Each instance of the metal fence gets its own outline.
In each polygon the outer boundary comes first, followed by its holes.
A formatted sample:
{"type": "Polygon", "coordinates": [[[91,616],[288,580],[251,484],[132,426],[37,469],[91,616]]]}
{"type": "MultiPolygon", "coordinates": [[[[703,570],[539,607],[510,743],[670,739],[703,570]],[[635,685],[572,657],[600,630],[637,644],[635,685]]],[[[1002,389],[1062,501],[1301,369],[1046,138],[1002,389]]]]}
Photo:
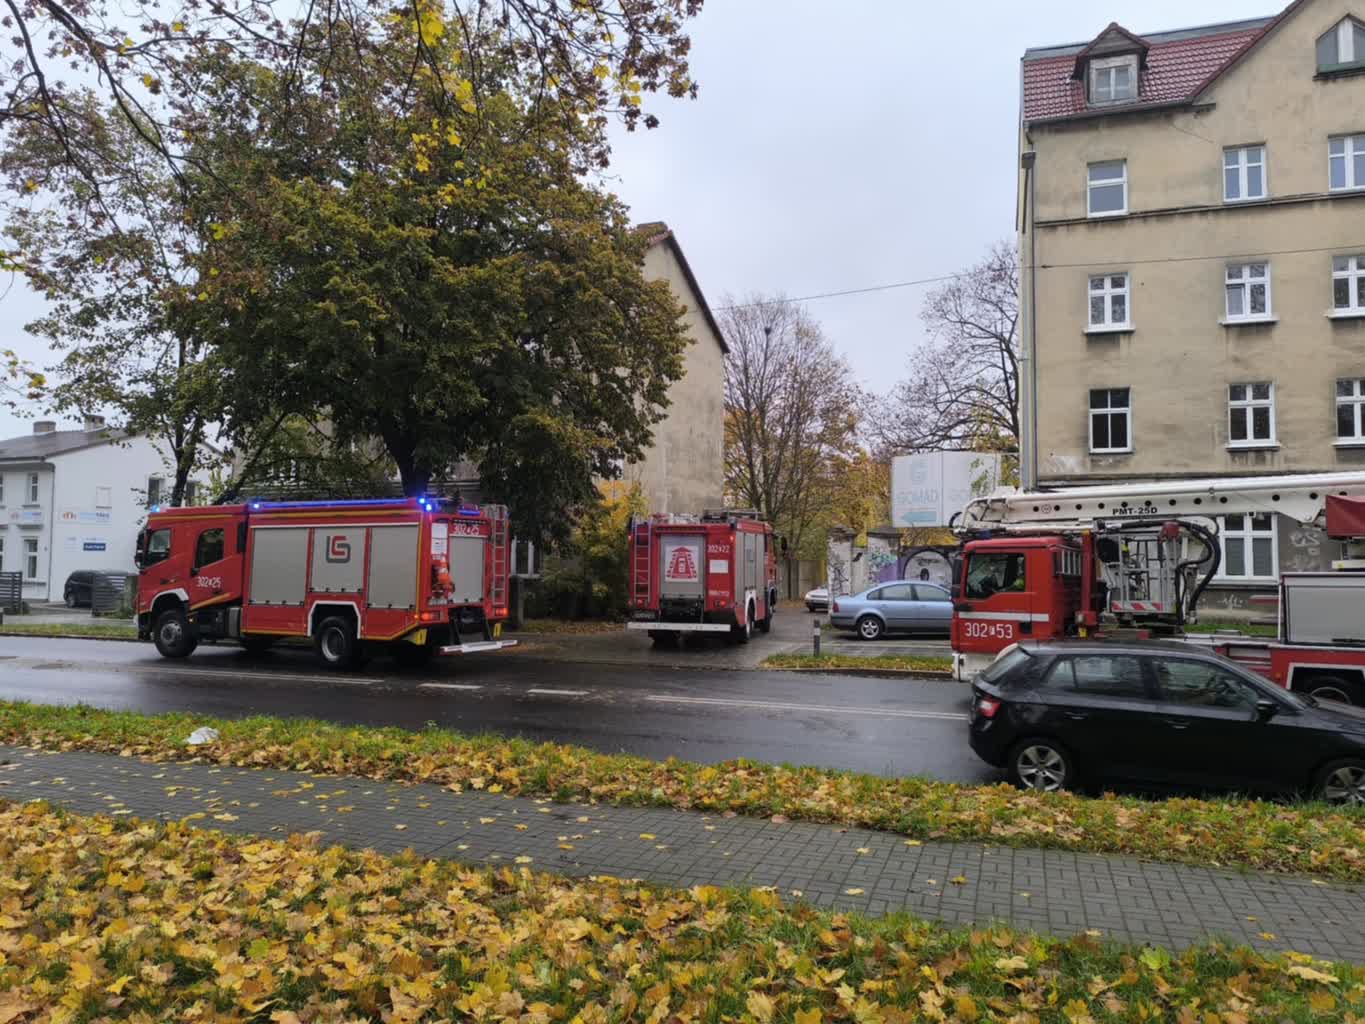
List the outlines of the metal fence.
{"type": "Polygon", "coordinates": [[[91,615],[108,615],[123,612],[130,614],[135,604],[137,577],[131,573],[100,571],[93,574],[91,589],[91,615]]]}
{"type": "Polygon", "coordinates": [[[22,610],[22,574],[18,572],[0,573],[0,611],[16,614],[22,610]]]}

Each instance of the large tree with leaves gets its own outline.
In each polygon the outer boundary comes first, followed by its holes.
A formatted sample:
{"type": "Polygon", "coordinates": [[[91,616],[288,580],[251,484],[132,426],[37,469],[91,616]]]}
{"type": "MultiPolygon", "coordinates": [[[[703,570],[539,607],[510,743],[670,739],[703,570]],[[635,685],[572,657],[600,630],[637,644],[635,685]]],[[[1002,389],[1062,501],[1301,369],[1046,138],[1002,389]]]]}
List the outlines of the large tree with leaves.
{"type": "Polygon", "coordinates": [[[378,440],[396,465],[407,493],[421,493],[457,459],[477,460],[486,492],[512,505],[516,527],[529,536],[564,537],[570,524],[564,512],[594,499],[593,480],[642,455],[682,368],[683,313],[665,283],[644,280],[644,240],[631,229],[624,206],[583,179],[581,169],[594,150],[597,129],[589,119],[565,119],[558,98],[543,96],[517,48],[481,40],[477,61],[458,32],[426,10],[412,26],[403,17],[356,25],[323,79],[301,91],[286,68],[242,63],[207,68],[201,85],[207,101],[186,128],[196,139],[195,158],[214,170],[216,188],[202,187],[191,218],[207,227],[195,259],[199,292],[182,310],[181,328],[206,340],[229,374],[257,375],[266,364],[274,387],[297,412],[319,411],[340,444],[378,440]],[[405,42],[413,31],[423,40],[423,61],[414,64],[405,42]]]}

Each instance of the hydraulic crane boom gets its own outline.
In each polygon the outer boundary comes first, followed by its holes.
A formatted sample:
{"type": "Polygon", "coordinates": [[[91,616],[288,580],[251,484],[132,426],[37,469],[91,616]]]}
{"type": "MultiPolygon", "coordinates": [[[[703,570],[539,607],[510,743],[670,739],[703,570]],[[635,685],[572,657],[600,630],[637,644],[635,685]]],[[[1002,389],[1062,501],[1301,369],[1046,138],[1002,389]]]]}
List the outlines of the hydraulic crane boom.
{"type": "Polygon", "coordinates": [[[954,530],[965,532],[985,530],[1023,531],[1092,529],[1097,522],[1131,519],[1147,520],[1279,512],[1303,524],[1315,523],[1323,514],[1327,495],[1365,496],[1365,472],[1335,473],[1200,479],[1097,485],[1042,492],[998,494],[970,501],[952,524],[954,530]]]}

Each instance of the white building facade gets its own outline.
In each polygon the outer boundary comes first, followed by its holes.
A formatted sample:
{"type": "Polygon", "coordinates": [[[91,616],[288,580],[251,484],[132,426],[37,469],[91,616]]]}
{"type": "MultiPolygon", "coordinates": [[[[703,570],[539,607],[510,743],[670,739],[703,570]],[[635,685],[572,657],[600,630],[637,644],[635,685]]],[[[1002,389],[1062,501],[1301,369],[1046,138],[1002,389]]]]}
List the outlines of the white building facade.
{"type": "Polygon", "coordinates": [[[92,416],[80,430],[59,430],[49,421],[36,422],[32,434],[0,441],[0,572],[22,574],[25,601],[62,601],[66,578],[75,570],[132,570],[138,530],[145,524],[148,507],[168,491],[168,463],[152,440],[106,427],[101,419],[92,416]]]}

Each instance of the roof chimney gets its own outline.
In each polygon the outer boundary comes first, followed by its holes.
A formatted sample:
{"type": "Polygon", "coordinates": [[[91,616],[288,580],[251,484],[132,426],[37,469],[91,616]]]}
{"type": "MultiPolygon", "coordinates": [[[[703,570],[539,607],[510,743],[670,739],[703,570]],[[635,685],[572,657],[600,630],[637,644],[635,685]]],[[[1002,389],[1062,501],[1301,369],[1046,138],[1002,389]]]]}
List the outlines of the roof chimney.
{"type": "Polygon", "coordinates": [[[55,421],[45,420],[37,421],[33,424],[33,433],[36,435],[48,434],[56,431],[56,425],[55,421]]]}
{"type": "Polygon", "coordinates": [[[83,428],[86,432],[101,430],[105,427],[105,416],[99,415],[87,414],[84,418],[84,424],[83,428]]]}

